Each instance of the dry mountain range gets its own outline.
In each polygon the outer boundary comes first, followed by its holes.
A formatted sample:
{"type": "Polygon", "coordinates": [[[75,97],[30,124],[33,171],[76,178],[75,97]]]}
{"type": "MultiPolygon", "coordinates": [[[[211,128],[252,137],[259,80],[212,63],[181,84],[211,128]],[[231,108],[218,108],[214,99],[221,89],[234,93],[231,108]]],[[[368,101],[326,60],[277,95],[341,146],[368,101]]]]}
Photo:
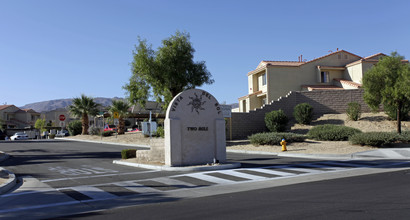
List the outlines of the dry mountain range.
{"type": "MultiPolygon", "coordinates": [[[[70,105],[72,104],[72,99],[56,99],[58,100],[53,100],[38,102],[27,104],[18,108],[25,109],[32,109],[36,111],[37,112],[46,112],[51,111],[56,109],[65,108],[70,105]]],[[[93,99],[95,100],[95,101],[103,106],[107,106],[111,105],[113,99],[114,100],[122,99],[117,97],[112,98],[108,98],[98,97],[93,99]]]]}
{"type": "MultiPolygon", "coordinates": [[[[66,108],[68,106],[72,104],[72,99],[56,99],[58,100],[53,100],[38,102],[33,103],[24,105],[19,108],[24,109],[32,109],[36,111],[37,112],[46,112],[62,108],[66,108]]],[[[118,100],[123,98],[113,97],[115,98],[108,98],[98,97],[93,99],[95,100],[95,101],[103,106],[110,106],[112,102],[112,100],[118,100]]],[[[232,108],[236,108],[238,107],[238,103],[233,103],[235,104],[231,104],[232,108]]]]}

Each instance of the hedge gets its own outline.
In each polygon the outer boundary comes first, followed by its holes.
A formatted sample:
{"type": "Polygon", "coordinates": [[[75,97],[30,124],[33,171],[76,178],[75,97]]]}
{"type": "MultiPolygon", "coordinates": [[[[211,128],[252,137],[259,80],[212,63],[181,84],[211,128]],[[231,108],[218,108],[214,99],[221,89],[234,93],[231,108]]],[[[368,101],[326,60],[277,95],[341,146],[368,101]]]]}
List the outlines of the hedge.
{"type": "Polygon", "coordinates": [[[356,134],[350,137],[349,140],[350,143],[356,145],[362,145],[374,146],[379,147],[383,145],[388,145],[400,140],[400,136],[398,133],[392,132],[366,132],[368,133],[364,133],[356,134]]]}
{"type": "Polygon", "coordinates": [[[122,159],[135,158],[136,156],[136,149],[125,149],[121,151],[121,155],[122,159]]]}
{"type": "Polygon", "coordinates": [[[248,139],[249,139],[251,144],[256,145],[280,145],[280,141],[284,138],[288,143],[295,142],[302,142],[307,138],[303,135],[291,133],[279,132],[281,133],[274,132],[270,132],[268,133],[259,133],[249,136],[248,139]]]}
{"type": "Polygon", "coordinates": [[[104,131],[102,132],[102,136],[104,136],[105,137],[110,136],[116,132],[109,130],[108,131],[104,131]]]}
{"type": "Polygon", "coordinates": [[[345,126],[337,125],[328,124],[324,125],[319,125],[312,128],[307,134],[309,138],[322,141],[344,141],[348,140],[350,136],[355,135],[353,134],[361,133],[361,131],[357,129],[345,126]]]}

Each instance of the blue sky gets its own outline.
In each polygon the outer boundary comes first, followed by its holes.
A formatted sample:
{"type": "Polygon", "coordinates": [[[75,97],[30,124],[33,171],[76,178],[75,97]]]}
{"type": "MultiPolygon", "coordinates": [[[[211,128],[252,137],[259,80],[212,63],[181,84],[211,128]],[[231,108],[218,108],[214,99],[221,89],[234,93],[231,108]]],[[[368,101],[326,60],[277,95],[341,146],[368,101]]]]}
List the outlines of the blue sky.
{"type": "Polygon", "coordinates": [[[410,37],[410,1],[388,1],[368,0],[324,1],[312,0],[308,1],[210,0],[171,0],[167,1],[105,0],[0,0],[0,104],[6,103],[18,106],[34,102],[63,98],[79,97],[82,93],[95,97],[125,97],[125,92],[122,88],[131,75],[132,52],[139,36],[146,39],[156,49],[161,45],[161,41],[177,31],[186,31],[190,33],[193,46],[196,51],[194,61],[206,61],[207,68],[213,76],[215,83],[201,87],[215,96],[219,102],[236,103],[238,98],[247,94],[247,73],[255,68],[261,60],[284,60],[297,61],[299,55],[303,54],[304,59],[310,60],[327,54],[337,48],[346,50],[360,56],[367,56],[381,52],[389,55],[393,50],[406,57],[410,57],[409,41],[410,37]]]}

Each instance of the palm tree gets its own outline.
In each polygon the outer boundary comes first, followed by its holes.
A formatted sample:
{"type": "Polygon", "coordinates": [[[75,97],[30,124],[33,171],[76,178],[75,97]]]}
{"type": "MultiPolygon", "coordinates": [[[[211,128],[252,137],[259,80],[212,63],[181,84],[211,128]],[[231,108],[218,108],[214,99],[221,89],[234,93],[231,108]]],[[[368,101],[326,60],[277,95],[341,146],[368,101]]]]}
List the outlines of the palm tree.
{"type": "Polygon", "coordinates": [[[119,116],[119,123],[118,130],[118,134],[124,134],[125,132],[125,123],[124,118],[129,114],[128,109],[130,108],[130,104],[122,100],[114,100],[113,99],[112,104],[109,109],[109,111],[113,116],[114,112],[117,112],[119,116]]]}
{"type": "Polygon", "coordinates": [[[69,106],[69,110],[73,115],[77,117],[81,117],[82,125],[82,135],[87,135],[88,133],[89,121],[88,116],[94,116],[98,114],[98,110],[99,104],[96,103],[92,97],[88,97],[83,94],[82,93],[81,97],[74,98],[72,101],[72,105],[69,106]]]}

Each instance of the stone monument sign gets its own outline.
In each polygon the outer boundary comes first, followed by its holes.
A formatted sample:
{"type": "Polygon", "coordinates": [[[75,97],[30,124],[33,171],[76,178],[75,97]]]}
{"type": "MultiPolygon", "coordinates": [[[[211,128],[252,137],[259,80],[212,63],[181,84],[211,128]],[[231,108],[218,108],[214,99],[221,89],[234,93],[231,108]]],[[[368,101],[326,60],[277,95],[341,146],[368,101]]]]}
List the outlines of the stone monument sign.
{"type": "Polygon", "coordinates": [[[175,96],[169,105],[166,113],[165,126],[165,165],[172,166],[202,165],[217,162],[221,163],[226,162],[226,147],[225,122],[221,107],[216,99],[206,91],[198,89],[189,89],[175,96]]]}

